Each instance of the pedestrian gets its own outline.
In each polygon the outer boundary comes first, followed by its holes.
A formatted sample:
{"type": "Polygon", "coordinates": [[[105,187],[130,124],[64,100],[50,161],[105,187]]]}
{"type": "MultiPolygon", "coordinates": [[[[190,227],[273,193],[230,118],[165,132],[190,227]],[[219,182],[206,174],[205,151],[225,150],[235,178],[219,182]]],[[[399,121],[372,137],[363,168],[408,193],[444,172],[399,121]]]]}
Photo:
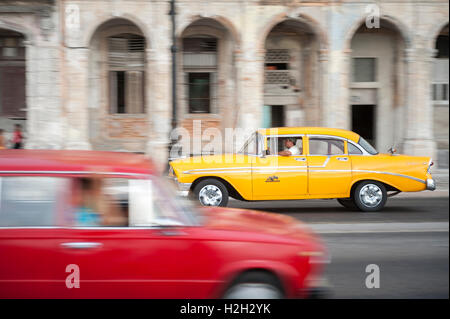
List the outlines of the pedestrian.
{"type": "Polygon", "coordinates": [[[6,148],[4,135],[3,134],[4,130],[2,129],[0,129],[0,149],[4,149],[6,148]]]}
{"type": "Polygon", "coordinates": [[[21,126],[20,124],[15,124],[15,129],[13,135],[12,143],[13,145],[13,149],[19,149],[23,148],[23,136],[21,126]]]}

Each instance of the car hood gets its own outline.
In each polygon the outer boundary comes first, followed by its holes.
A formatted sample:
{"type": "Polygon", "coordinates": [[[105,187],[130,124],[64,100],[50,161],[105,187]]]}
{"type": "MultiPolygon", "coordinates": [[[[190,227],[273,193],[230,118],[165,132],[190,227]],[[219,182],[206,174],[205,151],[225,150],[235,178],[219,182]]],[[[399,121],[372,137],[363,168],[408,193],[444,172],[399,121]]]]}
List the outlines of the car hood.
{"type": "Polygon", "coordinates": [[[205,218],[204,226],[209,229],[237,231],[279,236],[298,240],[313,239],[317,239],[309,227],[303,223],[289,216],[271,213],[249,210],[231,208],[213,207],[206,207],[201,208],[205,218]]]}

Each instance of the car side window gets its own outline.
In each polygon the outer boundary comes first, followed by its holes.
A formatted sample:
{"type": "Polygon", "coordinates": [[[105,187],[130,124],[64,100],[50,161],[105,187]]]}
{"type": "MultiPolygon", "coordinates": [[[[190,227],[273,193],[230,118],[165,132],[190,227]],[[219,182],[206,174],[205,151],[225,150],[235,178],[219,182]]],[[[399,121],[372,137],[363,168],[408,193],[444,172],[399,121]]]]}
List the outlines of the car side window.
{"type": "Polygon", "coordinates": [[[0,226],[7,227],[23,227],[56,226],[59,224],[58,215],[58,210],[66,204],[67,192],[70,179],[53,177],[0,177],[0,226]]]}
{"type": "Polygon", "coordinates": [[[268,149],[269,151],[269,155],[276,155],[280,152],[284,150],[288,150],[288,147],[286,145],[286,141],[289,140],[292,142],[293,146],[294,147],[298,150],[298,154],[294,154],[297,155],[302,155],[303,153],[303,141],[302,136],[288,136],[290,137],[282,136],[270,136],[272,137],[268,137],[267,144],[268,149]]]}
{"type": "Polygon", "coordinates": [[[361,155],[363,154],[361,150],[351,143],[348,142],[347,144],[348,146],[348,154],[351,155],[361,155]]]}
{"type": "Polygon", "coordinates": [[[311,137],[309,140],[309,155],[338,155],[345,154],[344,141],[338,139],[328,138],[324,138],[311,137]]]}
{"type": "Polygon", "coordinates": [[[128,226],[129,194],[128,180],[119,178],[82,177],[73,179],[71,187],[71,208],[69,211],[69,219],[68,223],[73,226],[89,227],[90,226],[114,226],[119,227],[128,226]]]}

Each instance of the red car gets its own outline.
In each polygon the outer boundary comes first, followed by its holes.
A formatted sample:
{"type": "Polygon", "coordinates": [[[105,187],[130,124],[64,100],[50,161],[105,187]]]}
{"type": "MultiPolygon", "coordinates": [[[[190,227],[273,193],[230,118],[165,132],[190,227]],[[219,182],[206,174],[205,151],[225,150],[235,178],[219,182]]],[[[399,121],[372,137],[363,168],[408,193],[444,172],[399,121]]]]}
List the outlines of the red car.
{"type": "Polygon", "coordinates": [[[193,206],[185,199],[177,198],[170,182],[158,176],[150,160],[143,155],[123,153],[83,151],[0,150],[0,298],[292,298],[315,297],[322,291],[320,276],[326,258],[324,248],[318,239],[303,224],[287,216],[244,210],[220,208],[201,209],[193,206]]]}

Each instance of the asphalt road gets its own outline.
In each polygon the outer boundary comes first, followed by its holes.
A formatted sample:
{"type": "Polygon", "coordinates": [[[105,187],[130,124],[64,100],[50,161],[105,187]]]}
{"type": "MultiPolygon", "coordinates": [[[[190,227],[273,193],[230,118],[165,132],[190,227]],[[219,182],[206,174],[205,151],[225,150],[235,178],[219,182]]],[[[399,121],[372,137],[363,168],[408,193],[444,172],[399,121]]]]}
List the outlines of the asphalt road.
{"type": "Polygon", "coordinates": [[[327,247],[330,255],[330,262],[326,268],[325,274],[332,288],[331,298],[449,298],[449,202],[448,198],[390,198],[385,209],[376,213],[364,213],[343,208],[334,200],[287,201],[267,202],[250,202],[230,201],[229,206],[250,209],[254,209],[289,215],[306,223],[318,233],[327,247]],[[366,266],[375,263],[380,269],[380,287],[370,289],[366,287],[366,266]]]}

